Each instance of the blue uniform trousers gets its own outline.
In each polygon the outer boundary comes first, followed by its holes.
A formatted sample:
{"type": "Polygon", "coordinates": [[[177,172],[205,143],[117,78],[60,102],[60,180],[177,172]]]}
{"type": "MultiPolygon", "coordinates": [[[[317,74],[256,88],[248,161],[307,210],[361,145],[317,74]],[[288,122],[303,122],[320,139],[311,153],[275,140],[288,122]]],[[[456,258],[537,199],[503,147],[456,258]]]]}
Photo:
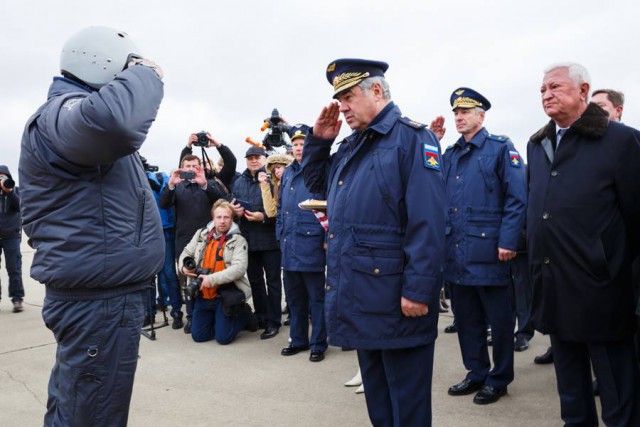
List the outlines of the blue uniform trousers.
{"type": "Polygon", "coordinates": [[[554,335],[550,335],[554,358],[558,390],[561,406],[561,416],[566,426],[598,426],[598,420],[592,387],[591,364],[598,381],[602,410],[602,419],[607,426],[640,426],[640,379],[632,339],[612,342],[571,342],[562,340],[554,335]]]}
{"type": "Polygon", "coordinates": [[[229,344],[235,339],[238,333],[244,329],[247,324],[249,317],[248,312],[244,311],[236,316],[232,317],[225,316],[222,309],[222,300],[219,296],[213,299],[204,299],[199,297],[195,300],[193,312],[191,333],[193,341],[202,342],[214,339],[220,344],[224,345],[229,344]]]}
{"type": "MultiPolygon", "coordinates": [[[[22,261],[20,246],[20,238],[12,238],[6,239],[0,238],[0,257],[4,252],[4,258],[8,276],[9,278],[9,296],[13,302],[22,301],[24,297],[24,290],[21,273],[22,261]]],[[[0,298],[1,296],[1,286],[0,288],[0,298]]]]}
{"type": "Polygon", "coordinates": [[[126,426],[135,373],[137,365],[140,333],[147,291],[143,290],[113,298],[84,301],[61,301],[45,298],[42,314],[45,323],[57,340],[56,361],[49,379],[47,409],[44,421],[44,426],[126,426]]]}
{"type": "Polygon", "coordinates": [[[324,315],[324,298],[325,276],[324,272],[301,272],[284,270],[284,284],[287,302],[289,306],[291,317],[290,333],[291,345],[295,347],[303,347],[309,345],[312,350],[326,351],[327,347],[327,336],[324,315]],[[311,317],[312,331],[309,339],[309,313],[311,317]]]}
{"type": "Polygon", "coordinates": [[[373,426],[378,427],[428,427],[432,425],[431,394],[433,367],[434,343],[428,345],[402,349],[376,350],[357,350],[359,363],[365,390],[365,395],[369,417],[373,426]]]}
{"type": "Polygon", "coordinates": [[[282,294],[281,265],[281,253],[279,249],[274,250],[256,251],[249,251],[247,275],[252,291],[252,297],[256,315],[260,324],[267,326],[280,327],[282,314],[281,304],[282,294]],[[265,286],[265,275],[266,277],[266,289],[265,286]]]}
{"type": "Polygon", "coordinates": [[[515,309],[514,314],[517,321],[517,328],[515,334],[517,336],[522,336],[528,340],[531,340],[534,334],[534,329],[530,320],[531,316],[532,298],[532,287],[527,254],[518,254],[515,258],[510,261],[514,298],[514,305],[515,309]]]}
{"type": "Polygon", "coordinates": [[[182,317],[181,307],[182,305],[181,291],[176,272],[175,260],[175,243],[174,228],[164,229],[165,243],[165,258],[163,268],[158,274],[158,288],[160,296],[164,300],[163,303],[168,299],[171,306],[171,317],[182,317]]]}
{"type": "Polygon", "coordinates": [[[465,368],[470,371],[467,375],[468,379],[498,388],[503,388],[513,381],[514,375],[514,342],[513,335],[514,327],[511,304],[511,294],[509,286],[469,286],[452,284],[451,290],[456,303],[456,320],[458,327],[458,337],[461,349],[462,357],[465,368]],[[487,337],[487,324],[491,326],[493,345],[493,360],[494,366],[491,370],[491,363],[488,352],[487,337]]]}

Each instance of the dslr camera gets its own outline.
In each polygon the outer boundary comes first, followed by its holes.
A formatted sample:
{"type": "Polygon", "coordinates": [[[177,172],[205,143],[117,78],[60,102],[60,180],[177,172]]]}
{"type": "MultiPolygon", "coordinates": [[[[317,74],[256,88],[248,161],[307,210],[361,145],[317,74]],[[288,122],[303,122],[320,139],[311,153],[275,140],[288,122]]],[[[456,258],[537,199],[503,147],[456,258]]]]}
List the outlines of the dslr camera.
{"type": "Polygon", "coordinates": [[[269,130],[262,142],[268,152],[274,147],[279,147],[286,144],[286,141],[283,136],[290,131],[291,127],[283,121],[276,107],[272,111],[271,116],[264,120],[266,126],[269,130]]]}
{"type": "Polygon", "coordinates": [[[197,139],[198,140],[193,143],[194,146],[204,147],[205,148],[209,146],[209,139],[207,133],[203,129],[203,131],[196,133],[197,139]]]}
{"type": "MultiPolygon", "coordinates": [[[[202,283],[202,278],[198,277],[185,286],[184,291],[187,301],[195,301],[195,299],[201,295],[200,287],[202,283]]],[[[210,269],[203,269],[197,268],[196,263],[193,257],[185,257],[183,264],[185,268],[191,270],[195,270],[195,274],[200,275],[206,275],[210,273],[210,269]]]]}
{"type": "Polygon", "coordinates": [[[159,167],[155,165],[150,165],[147,160],[144,156],[140,156],[140,159],[144,168],[145,172],[157,172],[159,169],[159,167]]]}
{"type": "Polygon", "coordinates": [[[0,182],[4,188],[8,189],[9,190],[14,188],[15,186],[15,181],[10,178],[6,176],[5,176],[1,178],[0,177],[0,182]]]}

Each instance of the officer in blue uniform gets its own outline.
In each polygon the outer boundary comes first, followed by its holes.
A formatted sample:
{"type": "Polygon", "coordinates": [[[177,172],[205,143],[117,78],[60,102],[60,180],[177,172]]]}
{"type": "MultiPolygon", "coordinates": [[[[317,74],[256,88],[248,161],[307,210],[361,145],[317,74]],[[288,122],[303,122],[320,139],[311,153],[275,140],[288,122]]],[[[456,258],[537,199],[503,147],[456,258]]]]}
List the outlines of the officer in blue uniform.
{"type": "Polygon", "coordinates": [[[514,340],[513,336],[514,326],[511,301],[509,260],[515,257],[520,234],[525,222],[526,202],[525,174],[521,158],[508,137],[489,134],[483,126],[485,112],[492,106],[486,98],[474,90],[462,87],[453,92],[450,99],[455,117],[456,130],[462,135],[455,144],[447,148],[443,156],[443,172],[445,180],[447,201],[446,217],[446,258],[444,278],[451,286],[452,297],[455,301],[459,341],[464,365],[469,371],[464,381],[449,388],[448,393],[455,396],[477,392],[473,403],[482,404],[493,403],[507,392],[507,386],[513,379],[514,340]],[[493,370],[489,358],[487,344],[487,323],[491,326],[493,342],[493,370]]]}
{"type": "Polygon", "coordinates": [[[284,170],[279,191],[276,228],[276,238],[280,241],[285,292],[291,316],[290,333],[290,345],[282,349],[281,355],[290,356],[310,348],[310,361],[315,362],[323,361],[327,345],[327,339],[324,315],[324,294],[326,261],[324,248],[325,232],[317,218],[312,212],[299,208],[298,204],[308,199],[325,200],[325,192],[313,193],[309,192],[304,184],[301,164],[305,137],[308,131],[308,125],[294,125],[290,132],[294,161],[284,170]],[[309,319],[310,315],[312,327],[311,337],[309,337],[309,319]]]}
{"type": "Polygon", "coordinates": [[[326,191],[329,223],[327,234],[327,280],[325,296],[325,316],[330,345],[357,348],[370,420],[375,426],[431,426],[431,390],[434,343],[437,333],[439,295],[444,249],[444,185],[441,173],[439,143],[434,134],[423,125],[402,116],[399,109],[390,99],[389,87],[383,75],[389,66],[383,62],[358,59],[339,59],[329,65],[326,73],[337,100],[324,108],[306,139],[302,166],[305,183],[310,192],[326,191]],[[340,112],[353,132],[339,146],[335,154],[329,154],[341,127],[340,112]]]}

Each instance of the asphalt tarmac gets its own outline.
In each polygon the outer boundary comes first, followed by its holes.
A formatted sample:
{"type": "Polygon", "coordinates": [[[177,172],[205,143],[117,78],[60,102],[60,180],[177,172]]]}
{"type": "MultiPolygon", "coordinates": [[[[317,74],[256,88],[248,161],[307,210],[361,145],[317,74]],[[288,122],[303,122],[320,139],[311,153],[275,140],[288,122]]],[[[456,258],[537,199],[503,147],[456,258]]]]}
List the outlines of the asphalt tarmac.
{"type": "MultiPolygon", "coordinates": [[[[314,364],[308,360],[308,351],[289,357],[280,356],[280,350],[288,344],[288,327],[282,327],[278,336],[268,340],[260,340],[259,333],[242,332],[231,345],[221,346],[214,342],[196,343],[181,330],[173,330],[169,326],[156,330],[156,341],[141,337],[140,353],[129,417],[129,426],[365,426],[369,425],[364,395],[355,395],[355,388],[345,387],[344,382],[352,378],[357,369],[356,353],[330,346],[324,361],[314,364]]],[[[483,406],[472,403],[473,395],[457,397],[447,395],[447,388],[465,377],[456,334],[444,334],[443,329],[453,320],[450,313],[440,314],[439,336],[436,342],[432,398],[434,426],[518,426],[562,426],[553,365],[534,365],[534,357],[545,352],[549,343],[548,337],[536,334],[527,351],[515,353],[515,381],[509,386],[508,394],[494,404],[483,406]]],[[[46,408],[48,378],[55,359],[56,344],[52,334],[44,325],[41,315],[45,287],[28,277],[33,251],[23,243],[23,274],[26,294],[23,313],[13,313],[8,294],[8,281],[4,265],[0,274],[3,298],[0,304],[0,426],[41,426],[46,408]]],[[[156,325],[161,324],[162,316],[157,314],[156,325]]]]}

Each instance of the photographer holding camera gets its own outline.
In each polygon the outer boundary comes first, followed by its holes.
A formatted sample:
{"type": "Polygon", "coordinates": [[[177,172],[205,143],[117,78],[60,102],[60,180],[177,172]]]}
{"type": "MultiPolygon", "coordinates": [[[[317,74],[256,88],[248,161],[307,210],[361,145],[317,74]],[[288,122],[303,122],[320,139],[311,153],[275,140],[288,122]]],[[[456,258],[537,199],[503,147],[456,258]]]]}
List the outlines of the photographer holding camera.
{"type": "Polygon", "coordinates": [[[246,276],[248,261],[247,243],[240,233],[238,226],[233,222],[234,209],[230,203],[224,200],[218,200],[211,209],[212,221],[205,227],[197,231],[180,256],[179,264],[183,273],[193,279],[187,287],[187,294],[195,301],[192,320],[192,337],[195,342],[202,342],[214,339],[220,344],[225,345],[231,343],[240,331],[244,329],[254,332],[258,329],[257,319],[246,302],[251,296],[251,289],[246,276]],[[230,301],[231,297],[237,300],[230,301]]]}
{"type": "MultiPolygon", "coordinates": [[[[174,207],[175,217],[175,253],[180,254],[196,231],[207,224],[210,220],[210,212],[213,205],[218,199],[228,199],[228,195],[221,191],[213,180],[207,180],[199,157],[192,155],[187,155],[182,159],[181,167],[173,171],[167,185],[162,192],[160,198],[160,207],[164,209],[174,207]]],[[[186,302],[187,322],[184,328],[185,333],[191,333],[191,325],[192,305],[186,302]]]]}
{"type": "Polygon", "coordinates": [[[14,314],[23,311],[23,305],[24,291],[21,268],[22,264],[20,247],[21,237],[20,206],[19,190],[15,183],[7,166],[0,164],[0,254],[4,253],[5,263],[9,279],[9,296],[12,301],[14,314]]]}
{"type": "Polygon", "coordinates": [[[205,175],[208,180],[215,180],[226,188],[226,191],[231,192],[232,184],[236,176],[236,172],[237,160],[230,148],[218,142],[209,132],[202,131],[197,133],[192,133],[189,137],[186,147],[182,151],[180,157],[181,161],[185,156],[193,154],[193,147],[209,148],[214,147],[217,149],[223,164],[219,170],[208,169],[205,164],[205,175]]]}

